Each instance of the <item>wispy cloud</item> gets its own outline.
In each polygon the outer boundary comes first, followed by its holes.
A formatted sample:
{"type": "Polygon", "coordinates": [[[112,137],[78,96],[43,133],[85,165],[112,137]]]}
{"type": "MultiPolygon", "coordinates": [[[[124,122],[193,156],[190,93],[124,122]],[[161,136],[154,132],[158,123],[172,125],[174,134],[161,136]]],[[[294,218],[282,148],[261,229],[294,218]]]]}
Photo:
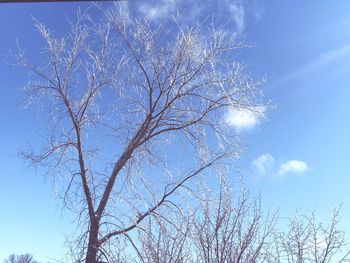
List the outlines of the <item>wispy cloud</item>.
{"type": "Polygon", "coordinates": [[[244,109],[233,110],[229,110],[226,114],[225,118],[225,122],[230,126],[235,128],[238,130],[242,130],[251,129],[257,126],[261,120],[265,117],[266,107],[260,106],[252,110],[244,109]]]}
{"type": "Polygon", "coordinates": [[[295,174],[302,174],[306,172],[309,169],[307,164],[306,163],[306,162],[298,160],[289,160],[281,165],[278,171],[278,174],[282,176],[288,174],[292,173],[295,174]]]}
{"type": "Polygon", "coordinates": [[[180,24],[184,21],[187,23],[194,23],[199,21],[212,14],[226,21],[233,21],[235,25],[235,31],[242,32],[245,28],[246,21],[248,16],[254,19],[259,19],[262,13],[260,4],[259,6],[257,0],[249,0],[245,1],[241,0],[219,0],[215,1],[209,0],[204,0],[199,3],[183,0],[151,0],[141,3],[137,1],[136,3],[130,2],[130,9],[136,10],[139,15],[155,20],[166,19],[175,16],[180,24]]]}
{"type": "Polygon", "coordinates": [[[262,18],[265,11],[265,9],[261,2],[258,0],[254,0],[256,1],[252,1],[252,2],[249,6],[249,13],[251,14],[258,20],[262,18]]]}
{"type": "Polygon", "coordinates": [[[153,2],[149,2],[139,3],[138,8],[138,10],[142,16],[146,17],[153,20],[164,19],[168,18],[169,17],[174,14],[180,2],[179,0],[161,0],[163,1],[153,2]]]}
{"type": "Polygon", "coordinates": [[[237,30],[238,32],[242,32],[244,30],[245,24],[245,8],[242,1],[240,0],[234,0],[228,5],[230,13],[232,17],[236,24],[237,30]]]}
{"type": "Polygon", "coordinates": [[[273,178],[280,177],[288,175],[297,174],[303,174],[309,170],[308,164],[304,161],[292,159],[282,163],[278,165],[275,160],[275,159],[270,153],[266,153],[261,155],[252,161],[252,166],[255,172],[259,177],[268,176],[273,178]]]}
{"type": "Polygon", "coordinates": [[[231,19],[235,22],[236,26],[236,30],[239,32],[243,32],[245,28],[246,23],[248,19],[259,19],[263,16],[264,10],[263,6],[259,3],[259,0],[220,0],[220,4],[224,6],[224,8],[228,10],[230,19],[231,19]]]}
{"type": "Polygon", "coordinates": [[[259,174],[260,175],[264,176],[269,174],[271,173],[273,169],[275,164],[275,160],[273,156],[269,153],[268,153],[261,155],[257,158],[253,160],[252,164],[255,169],[256,167],[256,169],[259,174]]]}
{"type": "Polygon", "coordinates": [[[338,48],[329,50],[319,54],[303,66],[293,71],[289,74],[284,77],[280,80],[278,82],[284,83],[292,81],[298,79],[302,78],[308,75],[316,72],[323,68],[324,68],[337,61],[345,57],[350,55],[350,44],[349,44],[338,48]]]}

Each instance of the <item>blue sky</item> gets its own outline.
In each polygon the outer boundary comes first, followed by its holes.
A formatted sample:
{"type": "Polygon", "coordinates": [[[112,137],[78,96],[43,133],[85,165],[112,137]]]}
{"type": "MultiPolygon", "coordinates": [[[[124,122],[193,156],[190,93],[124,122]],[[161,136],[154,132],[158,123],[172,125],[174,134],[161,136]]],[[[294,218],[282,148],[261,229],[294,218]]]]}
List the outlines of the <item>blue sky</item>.
{"type": "MultiPolygon", "coordinates": [[[[266,77],[267,81],[263,88],[266,101],[271,100],[276,110],[266,110],[259,116],[243,112],[233,112],[227,116],[229,124],[240,133],[245,149],[241,162],[246,185],[253,194],[262,193],[264,206],[279,209],[281,216],[289,216],[298,208],[308,211],[316,208],[317,213],[322,220],[326,219],[332,208],[341,203],[344,228],[350,234],[350,201],[348,196],[350,145],[349,101],[350,97],[350,1],[255,1],[221,0],[214,4],[209,1],[201,1],[202,5],[188,4],[182,0],[163,0],[156,3],[136,1],[127,4],[130,12],[149,16],[156,21],[176,13],[184,24],[195,21],[212,12],[224,20],[229,18],[245,42],[251,44],[252,48],[241,51],[237,58],[246,62],[248,71],[258,78],[266,77]]],[[[0,261],[11,253],[32,253],[40,260],[61,256],[64,252],[64,236],[72,232],[75,227],[71,224],[73,217],[67,212],[62,212],[60,200],[55,198],[55,188],[50,178],[45,178],[26,167],[22,160],[17,157],[17,151],[30,143],[41,142],[42,120],[36,109],[20,110],[18,106],[22,96],[18,89],[26,83],[27,74],[24,70],[5,63],[6,58],[1,57],[0,70],[1,83],[0,92],[0,142],[0,206],[1,210],[0,225],[0,261]]],[[[0,54],[8,54],[10,49],[16,49],[16,41],[31,55],[40,48],[40,39],[34,28],[33,16],[58,32],[63,32],[67,29],[66,18],[73,17],[79,5],[87,8],[88,4],[57,3],[53,4],[1,4],[0,9],[0,54]]]]}

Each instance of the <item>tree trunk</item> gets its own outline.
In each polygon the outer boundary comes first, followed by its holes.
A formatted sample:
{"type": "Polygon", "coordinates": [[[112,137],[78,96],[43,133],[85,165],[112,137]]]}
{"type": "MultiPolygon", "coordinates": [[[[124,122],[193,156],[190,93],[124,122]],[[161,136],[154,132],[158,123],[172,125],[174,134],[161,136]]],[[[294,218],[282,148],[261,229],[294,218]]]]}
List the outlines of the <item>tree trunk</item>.
{"type": "Polygon", "coordinates": [[[98,245],[98,239],[99,225],[98,220],[92,220],[91,223],[89,233],[89,239],[87,252],[86,256],[85,263],[96,263],[97,261],[97,255],[99,243],[98,245]]]}

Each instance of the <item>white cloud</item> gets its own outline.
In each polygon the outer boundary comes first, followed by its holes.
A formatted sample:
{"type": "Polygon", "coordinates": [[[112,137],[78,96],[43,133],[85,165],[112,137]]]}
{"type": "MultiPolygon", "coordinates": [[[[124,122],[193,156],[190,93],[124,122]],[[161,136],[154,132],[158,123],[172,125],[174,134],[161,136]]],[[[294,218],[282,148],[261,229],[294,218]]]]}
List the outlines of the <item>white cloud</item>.
{"type": "Polygon", "coordinates": [[[274,178],[292,174],[303,174],[309,170],[307,163],[303,161],[292,159],[285,162],[280,165],[276,164],[275,158],[269,153],[266,153],[261,155],[252,161],[252,166],[257,176],[268,176],[274,178]]]}
{"type": "Polygon", "coordinates": [[[291,173],[298,174],[302,174],[306,172],[309,169],[307,163],[303,162],[305,161],[295,160],[289,160],[281,165],[278,171],[279,176],[280,175],[283,175],[291,173]]]}
{"type": "Polygon", "coordinates": [[[181,24],[181,21],[185,21],[189,23],[196,23],[202,19],[206,19],[209,15],[214,14],[226,21],[232,21],[235,25],[235,29],[239,32],[243,32],[245,28],[245,23],[248,18],[253,18],[258,19],[262,14],[262,7],[256,3],[259,0],[219,0],[215,1],[209,0],[202,0],[199,5],[197,2],[182,0],[148,0],[150,1],[138,2],[131,4],[138,12],[141,16],[149,18],[153,20],[160,20],[166,18],[170,18],[173,14],[181,24]]]}
{"type": "Polygon", "coordinates": [[[232,17],[236,24],[238,33],[239,32],[241,32],[244,30],[245,22],[245,9],[242,1],[240,0],[233,0],[229,5],[229,10],[232,17]]]}
{"type": "Polygon", "coordinates": [[[310,74],[312,74],[322,69],[323,68],[327,67],[333,63],[350,55],[350,45],[346,45],[339,48],[326,51],[322,53],[321,53],[304,65],[293,71],[281,79],[276,81],[282,84],[295,80],[302,78],[310,74]]]}
{"type": "Polygon", "coordinates": [[[345,45],[345,46],[335,49],[329,50],[320,54],[315,58],[299,70],[295,72],[297,76],[306,74],[314,72],[343,57],[350,54],[350,45],[345,45]]]}
{"type": "Polygon", "coordinates": [[[152,1],[147,3],[139,3],[138,8],[138,10],[143,16],[153,20],[163,19],[169,17],[176,11],[178,3],[178,0],[163,0],[156,3],[152,1]]]}
{"type": "Polygon", "coordinates": [[[245,109],[239,109],[229,110],[226,115],[225,117],[225,121],[229,126],[234,127],[238,130],[249,129],[251,129],[255,127],[265,115],[266,108],[262,106],[255,108],[251,110],[245,109]]]}
{"type": "Polygon", "coordinates": [[[269,153],[267,153],[262,155],[261,155],[252,162],[252,164],[256,169],[260,176],[261,175],[266,175],[271,172],[272,172],[273,166],[274,168],[275,161],[274,157],[269,153]]]}
{"type": "Polygon", "coordinates": [[[257,1],[252,1],[250,10],[253,15],[254,15],[255,19],[259,20],[260,19],[262,18],[265,11],[265,9],[263,5],[258,1],[260,0],[255,0],[257,1]]]}

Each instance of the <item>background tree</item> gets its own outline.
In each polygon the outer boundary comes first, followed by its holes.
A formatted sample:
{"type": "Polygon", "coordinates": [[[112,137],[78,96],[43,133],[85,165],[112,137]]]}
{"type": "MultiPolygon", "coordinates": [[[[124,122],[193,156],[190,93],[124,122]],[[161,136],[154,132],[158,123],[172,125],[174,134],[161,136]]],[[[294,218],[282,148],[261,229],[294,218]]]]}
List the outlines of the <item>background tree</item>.
{"type": "MultiPolygon", "coordinates": [[[[287,226],[283,225],[282,219],[275,213],[271,214],[264,212],[260,204],[260,198],[250,198],[246,190],[232,187],[231,183],[221,177],[218,185],[211,181],[210,188],[201,186],[202,191],[191,202],[192,211],[181,208],[184,204],[177,204],[177,211],[171,211],[170,217],[168,209],[163,206],[139,225],[136,232],[125,238],[132,240],[127,247],[118,247],[119,260],[107,261],[117,263],[123,262],[148,263],[154,262],[161,263],[242,263],[246,262],[293,263],[349,262],[349,251],[339,220],[339,209],[334,210],[329,224],[322,224],[317,222],[315,214],[294,215],[287,226]],[[133,249],[134,253],[127,255],[125,251],[133,249]],[[182,213],[187,210],[187,214],[182,213]]],[[[114,245],[113,249],[117,249],[114,245]]]]}
{"type": "Polygon", "coordinates": [[[136,252],[137,257],[135,258],[135,262],[141,262],[146,263],[150,262],[161,263],[180,263],[191,262],[193,253],[191,239],[191,228],[193,225],[193,217],[189,215],[185,216],[180,213],[176,213],[172,212],[172,216],[165,217],[166,213],[158,213],[150,217],[138,228],[137,237],[134,241],[133,246],[136,252]]]}
{"type": "Polygon", "coordinates": [[[288,225],[284,226],[277,213],[264,215],[259,198],[252,199],[244,189],[235,194],[231,185],[221,181],[217,191],[202,191],[206,194],[197,195],[198,206],[191,204],[198,209],[187,215],[180,213],[170,221],[161,213],[157,215],[153,215],[140,225],[134,238],[133,247],[138,258],[118,262],[136,262],[149,263],[153,262],[166,263],[197,263],[201,262],[212,263],[257,263],[261,262],[278,263],[303,263],[350,262],[349,256],[350,252],[345,239],[345,234],[341,227],[339,219],[339,209],[334,210],[329,223],[318,223],[315,214],[296,215],[291,218],[288,225]]]}
{"type": "MultiPolygon", "coordinates": [[[[171,211],[171,217],[165,215],[170,214],[167,210],[152,215],[140,224],[133,238],[134,257],[129,258],[126,262],[161,263],[194,263],[205,262],[209,263],[270,262],[276,262],[272,248],[275,241],[276,225],[277,215],[264,215],[260,205],[260,198],[255,199],[249,198],[247,191],[234,191],[230,184],[220,180],[218,189],[213,190],[214,185],[213,181],[209,192],[207,187],[200,187],[204,191],[191,201],[192,212],[182,214],[185,209],[181,209],[181,204],[177,205],[178,211],[171,211]]],[[[125,262],[123,261],[111,261],[115,262],[125,262]]]]}
{"type": "Polygon", "coordinates": [[[27,254],[20,255],[12,254],[6,259],[5,259],[4,263],[40,263],[34,259],[32,255],[27,253],[27,254]]]}
{"type": "Polygon", "coordinates": [[[64,204],[76,214],[80,232],[72,242],[77,262],[84,261],[88,263],[106,260],[106,249],[112,244],[117,244],[148,217],[157,213],[162,206],[176,207],[179,192],[190,188],[195,192],[194,178],[216,169],[225,170],[224,166],[231,163],[233,157],[238,155],[239,149],[235,135],[228,129],[223,117],[231,110],[249,110],[259,113],[261,109],[258,85],[245,71],[241,64],[234,61],[236,49],[244,47],[236,36],[206,23],[181,29],[174,21],[158,25],[146,20],[135,20],[120,11],[117,5],[112,11],[102,11],[102,18],[91,17],[86,13],[79,13],[77,21],[67,35],[59,37],[38,22],[36,26],[45,41],[44,53],[41,64],[33,63],[20,52],[17,57],[20,64],[28,68],[34,76],[25,88],[29,103],[39,102],[48,118],[48,138],[41,148],[22,152],[22,156],[32,164],[46,167],[49,174],[57,177],[62,187],[64,204]]]}
{"type": "Polygon", "coordinates": [[[310,215],[296,215],[290,219],[288,232],[284,233],[280,233],[277,243],[279,254],[280,262],[303,263],[309,263],[350,262],[349,256],[350,252],[347,248],[347,243],[345,237],[345,233],[341,228],[339,220],[339,208],[334,210],[329,224],[324,224],[317,222],[314,212],[310,215]]]}
{"type": "Polygon", "coordinates": [[[196,262],[204,262],[209,263],[213,262],[220,263],[233,262],[231,263],[266,262],[273,262],[270,247],[273,243],[273,239],[277,217],[276,214],[272,216],[268,215],[264,217],[260,204],[260,198],[251,201],[247,192],[243,188],[241,193],[234,198],[234,194],[232,188],[226,181],[220,184],[219,194],[206,196],[201,200],[200,212],[194,221],[193,242],[195,245],[196,262]]]}

